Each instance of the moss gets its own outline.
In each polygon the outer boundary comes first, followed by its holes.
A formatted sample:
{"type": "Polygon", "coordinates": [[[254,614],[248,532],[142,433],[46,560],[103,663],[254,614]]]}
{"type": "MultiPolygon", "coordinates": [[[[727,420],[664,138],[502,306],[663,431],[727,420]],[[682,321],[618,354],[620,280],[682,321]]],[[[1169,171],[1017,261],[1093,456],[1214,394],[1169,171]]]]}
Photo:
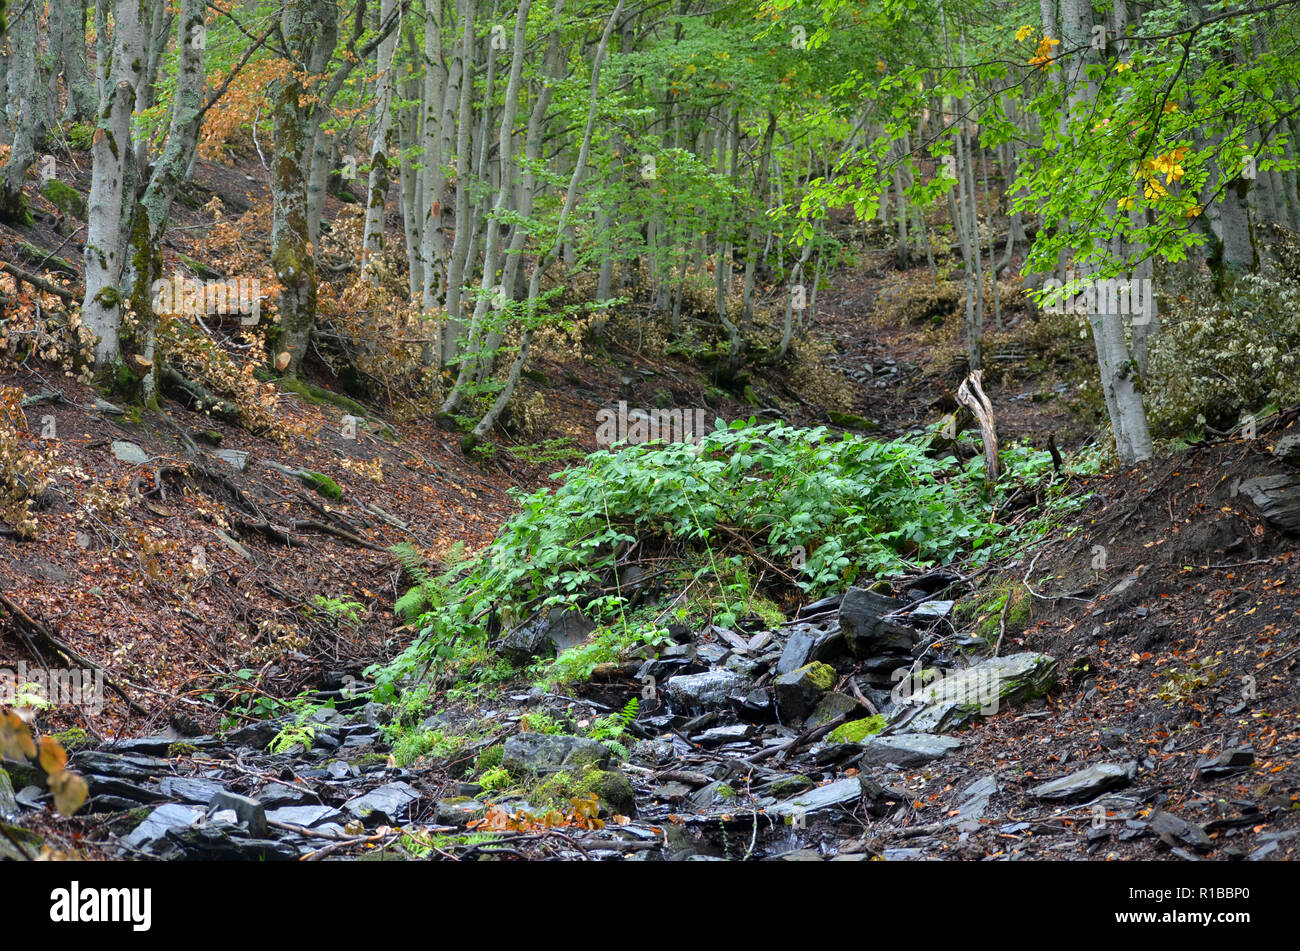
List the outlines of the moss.
{"type": "Polygon", "coordinates": [[[767,794],[780,798],[786,798],[814,787],[817,783],[809,777],[799,774],[781,777],[773,781],[766,790],[767,794]]]}
{"type": "Polygon", "coordinates": [[[305,485],[312,489],[320,495],[333,501],[339,501],[342,497],[342,490],[334,480],[323,474],[308,470],[303,470],[298,475],[299,480],[305,485]]]}
{"type": "Polygon", "coordinates": [[[66,752],[71,752],[88,747],[92,743],[85,730],[74,727],[60,733],[50,734],[51,738],[60,744],[66,752]]]}
{"type": "Polygon", "coordinates": [[[61,212],[72,217],[85,220],[87,210],[85,201],[75,189],[58,179],[51,178],[40,189],[42,195],[52,202],[61,212]]]}
{"type": "Polygon", "coordinates": [[[826,663],[814,662],[800,669],[806,673],[808,678],[819,690],[828,690],[834,685],[835,677],[835,669],[826,663]]]}
{"type": "Polygon", "coordinates": [[[178,757],[191,755],[197,751],[197,747],[193,744],[182,741],[178,741],[169,745],[168,750],[168,757],[178,757]]]}
{"type": "Polygon", "coordinates": [[[828,410],[828,417],[831,423],[840,427],[859,431],[871,431],[878,428],[878,424],[874,421],[855,414],[833,410],[828,410]]]}
{"type": "Polygon", "coordinates": [[[579,797],[594,795],[615,814],[627,815],[635,811],[635,794],[631,782],[625,774],[616,770],[592,770],[577,785],[576,790],[579,797]]]}
{"type": "Polygon", "coordinates": [[[40,788],[45,788],[45,774],[35,765],[24,762],[9,761],[6,766],[12,786],[17,792],[31,785],[40,788]]]}
{"type": "Polygon", "coordinates": [[[279,381],[282,387],[314,403],[333,405],[346,410],[353,415],[360,417],[369,417],[369,412],[363,405],[348,397],[316,386],[296,378],[289,377],[279,381]]]}
{"type": "Polygon", "coordinates": [[[883,716],[877,715],[843,724],[829,734],[829,740],[833,743],[859,743],[868,737],[876,734],[885,728],[886,722],[883,716]]]}

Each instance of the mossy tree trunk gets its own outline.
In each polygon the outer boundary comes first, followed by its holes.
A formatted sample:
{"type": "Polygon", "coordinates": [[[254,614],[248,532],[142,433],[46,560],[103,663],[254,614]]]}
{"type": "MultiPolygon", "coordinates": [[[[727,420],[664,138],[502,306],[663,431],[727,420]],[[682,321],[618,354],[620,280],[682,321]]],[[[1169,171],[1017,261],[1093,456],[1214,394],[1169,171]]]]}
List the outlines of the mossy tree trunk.
{"type": "Polygon", "coordinates": [[[122,292],[120,286],[125,262],[126,238],[123,227],[127,166],[132,149],[130,125],[136,90],[141,78],[144,53],[146,18],[142,0],[119,0],[113,6],[112,63],[98,109],[98,122],[92,145],[92,179],[88,202],[87,236],[84,248],[86,290],[82,311],[83,322],[95,337],[94,356],[97,373],[105,373],[118,364],[121,355],[120,346],[122,292]]]}
{"type": "Polygon", "coordinates": [[[10,26],[10,53],[7,64],[8,95],[4,110],[10,117],[9,139],[11,146],[0,183],[0,220],[15,224],[28,223],[29,213],[23,195],[23,187],[28,171],[36,159],[37,134],[42,124],[41,100],[43,91],[37,66],[37,48],[40,34],[39,13],[42,5],[33,2],[21,7],[10,26]]]}

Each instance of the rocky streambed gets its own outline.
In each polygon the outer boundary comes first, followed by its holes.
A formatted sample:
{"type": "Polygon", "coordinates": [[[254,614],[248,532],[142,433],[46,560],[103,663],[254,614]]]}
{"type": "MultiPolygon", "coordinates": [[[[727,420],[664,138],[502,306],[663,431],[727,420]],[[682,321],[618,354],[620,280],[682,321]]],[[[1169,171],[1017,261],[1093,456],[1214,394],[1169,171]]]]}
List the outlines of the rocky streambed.
{"type": "MultiPolygon", "coordinates": [[[[383,730],[392,710],[358,700],[310,713],[311,741],[269,753],[288,720],[256,722],[222,736],[160,735],[76,751],[69,764],[89,782],[87,843],[107,857],[152,859],[523,858],[649,860],[834,860],[962,858],[1082,857],[1142,843],[1190,860],[1226,846],[1238,831],[1266,826],[1270,812],[1249,804],[1213,823],[1195,824],[1168,811],[1166,787],[1152,778],[1158,764],[1117,736],[1102,742],[1099,756],[1073,749],[1053,752],[1050,777],[1027,767],[1024,749],[1050,712],[1046,698],[1064,676],[1056,658],[1028,650],[996,657],[980,638],[959,637],[948,621],[954,602],[937,597],[954,579],[936,574],[900,600],[863,588],[809,605],[777,630],[684,632],[653,655],[602,671],[581,697],[534,689],[504,694],[495,701],[439,711],[418,727],[431,735],[475,737],[447,753],[396,766],[383,730]],[[614,743],[583,734],[637,698],[614,743]]],[[[0,816],[27,826],[51,805],[39,769],[31,765],[0,774],[0,816]]],[[[1254,763],[1253,750],[1243,745],[1206,759],[1197,769],[1204,781],[1240,774],[1254,763]]],[[[528,651],[571,637],[571,619],[554,618],[531,630],[528,651]]],[[[1264,833],[1236,857],[1266,858],[1291,832],[1264,833]]],[[[27,847],[20,836],[0,843],[3,855],[27,847]]]]}

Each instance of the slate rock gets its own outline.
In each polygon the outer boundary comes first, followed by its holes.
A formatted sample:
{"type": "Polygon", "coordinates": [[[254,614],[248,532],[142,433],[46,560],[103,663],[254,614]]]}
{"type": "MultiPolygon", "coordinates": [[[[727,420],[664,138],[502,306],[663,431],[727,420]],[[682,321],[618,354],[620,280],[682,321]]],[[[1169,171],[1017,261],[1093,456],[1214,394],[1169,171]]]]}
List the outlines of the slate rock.
{"type": "Polygon", "coordinates": [[[75,753],[71,759],[71,768],[83,774],[90,774],[121,779],[134,782],[144,781],[159,775],[172,773],[172,764],[165,759],[135,754],[117,754],[100,751],[83,750],[75,753]]]}
{"type": "Polygon", "coordinates": [[[1217,756],[1206,757],[1199,761],[1196,767],[1196,774],[1201,778],[1216,778],[1233,775],[1242,772],[1254,764],[1255,758],[1253,749],[1249,746],[1244,746],[1225,751],[1217,756]]]}
{"type": "Polygon", "coordinates": [[[120,461],[128,464],[137,465],[147,464],[150,457],[141,447],[134,443],[125,441],[112,441],[111,450],[116,458],[120,461]]]}
{"type": "Polygon", "coordinates": [[[1250,500],[1263,518],[1275,527],[1287,534],[1300,534],[1300,475],[1288,473],[1280,475],[1263,476],[1243,481],[1239,487],[1239,492],[1250,500]]]}
{"type": "Polygon", "coordinates": [[[899,621],[884,616],[905,606],[903,602],[864,588],[850,588],[845,594],[839,610],[839,622],[849,651],[857,658],[910,652],[914,641],[914,631],[899,621]]]}
{"type": "Polygon", "coordinates": [[[1044,695],[1057,682],[1058,664],[1054,658],[1037,652],[1024,652],[991,659],[928,684],[913,693],[890,715],[889,726],[892,732],[906,727],[908,732],[945,733],[961,728],[979,717],[995,713],[1019,702],[1044,695]]]}
{"type": "Polygon", "coordinates": [[[983,817],[988,807],[991,797],[999,791],[999,786],[994,775],[987,775],[970,784],[959,793],[954,802],[954,813],[945,820],[946,825],[953,826],[975,821],[983,817]]]}
{"type": "Polygon", "coordinates": [[[845,694],[839,693],[827,693],[818,703],[816,707],[806,719],[805,726],[810,729],[815,728],[829,722],[839,716],[854,713],[861,709],[860,705],[856,699],[845,694]]]}
{"type": "Polygon", "coordinates": [[[318,803],[318,798],[312,790],[305,786],[288,786],[277,783],[272,783],[263,788],[256,797],[266,809],[271,810],[294,806],[312,805],[318,803]]]}
{"type": "Polygon", "coordinates": [[[774,688],[778,710],[786,721],[802,718],[811,711],[834,684],[834,669],[823,663],[814,662],[775,678],[774,688]]]}
{"type": "Polygon", "coordinates": [[[156,852],[159,846],[166,843],[168,834],[188,829],[204,815],[204,809],[196,806],[176,804],[165,804],[153,810],[140,824],[121,840],[120,847],[124,853],[139,851],[146,852],[156,852]]]}
{"type": "Polygon", "coordinates": [[[197,804],[206,806],[217,794],[223,791],[224,787],[216,781],[202,778],[166,777],[160,782],[159,787],[163,796],[186,803],[197,804]]]}
{"type": "Polygon", "coordinates": [[[677,709],[696,714],[728,706],[733,696],[742,697],[749,691],[752,681],[740,674],[726,670],[710,670],[698,674],[680,675],[670,678],[665,685],[666,698],[677,709]]]}
{"type": "Polygon", "coordinates": [[[227,734],[226,740],[230,743],[240,746],[247,746],[259,750],[264,750],[280,732],[280,727],[273,721],[263,720],[247,724],[227,734]]]}
{"type": "Polygon", "coordinates": [[[535,617],[507,633],[503,639],[500,650],[503,656],[518,665],[523,665],[538,657],[585,643],[589,635],[595,628],[595,623],[580,612],[554,607],[550,611],[535,617]]]}
{"type": "Polygon", "coordinates": [[[520,777],[566,770],[575,770],[593,766],[600,769],[608,768],[612,757],[611,751],[601,742],[582,737],[524,732],[510,737],[504,745],[501,765],[509,772],[520,777]]]}
{"type": "Polygon", "coordinates": [[[755,727],[751,724],[736,724],[711,728],[695,736],[691,739],[702,746],[718,746],[728,743],[745,741],[753,735],[755,727]]]}
{"type": "Polygon", "coordinates": [[[904,733],[890,736],[875,736],[865,739],[862,744],[863,752],[860,763],[863,768],[891,764],[904,768],[917,767],[939,759],[964,745],[961,741],[952,737],[923,733],[904,733]]]}
{"type": "Polygon", "coordinates": [[[133,808],[137,805],[157,802],[166,798],[163,794],[132,782],[114,777],[91,774],[84,777],[92,798],[92,803],[101,807],[106,804],[102,801],[109,797],[118,800],[130,800],[133,808]]]}
{"type": "Polygon", "coordinates": [[[306,805],[302,806],[289,806],[276,809],[266,813],[266,820],[309,828],[316,827],[328,822],[344,823],[347,817],[340,811],[330,806],[318,805],[306,805]]]}
{"type": "Polygon", "coordinates": [[[393,824],[403,817],[411,804],[420,797],[420,793],[405,782],[398,781],[377,788],[344,804],[344,809],[352,816],[365,822],[376,824],[381,822],[393,824]]]}
{"type": "Polygon", "coordinates": [[[1272,450],[1274,455],[1294,466],[1300,467],[1300,432],[1295,432],[1280,437],[1272,450]]]}
{"type": "Polygon", "coordinates": [[[1150,831],[1171,847],[1187,846],[1203,852],[1210,852],[1214,847],[1214,843],[1201,827],[1172,813],[1157,809],[1149,818],[1150,831]]]}
{"type": "Polygon", "coordinates": [[[471,821],[482,817],[486,814],[487,804],[481,801],[468,797],[456,797],[437,802],[435,806],[435,819],[438,824],[461,826],[467,825],[471,821]]]}
{"type": "Polygon", "coordinates": [[[858,801],[864,793],[858,777],[851,777],[810,789],[795,796],[768,809],[768,814],[780,817],[792,816],[801,811],[807,816],[842,806],[850,806],[858,801]]]}
{"type": "Polygon", "coordinates": [[[1030,791],[1031,795],[1043,801],[1066,803],[1088,801],[1105,792],[1128,785],[1136,774],[1137,762],[1129,762],[1124,764],[1100,763],[1035,787],[1030,791]]]}
{"type": "Polygon", "coordinates": [[[256,799],[223,790],[213,797],[208,804],[208,815],[225,810],[230,810],[234,812],[239,822],[247,828],[250,838],[265,838],[268,832],[266,812],[263,804],[256,799]]]}

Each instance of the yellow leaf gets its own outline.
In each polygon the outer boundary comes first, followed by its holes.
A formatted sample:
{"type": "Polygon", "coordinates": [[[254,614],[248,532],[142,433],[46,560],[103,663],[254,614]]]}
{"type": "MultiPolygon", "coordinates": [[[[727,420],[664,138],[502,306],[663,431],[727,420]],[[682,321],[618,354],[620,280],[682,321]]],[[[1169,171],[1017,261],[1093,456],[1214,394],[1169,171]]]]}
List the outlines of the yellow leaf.
{"type": "Polygon", "coordinates": [[[31,758],[36,757],[36,748],[29,727],[16,712],[9,711],[0,715],[0,756],[12,759],[31,758]]]}
{"type": "Polygon", "coordinates": [[[59,743],[51,737],[43,735],[40,739],[40,746],[39,761],[42,769],[50,776],[63,770],[67,762],[67,753],[59,743]]]}
{"type": "Polygon", "coordinates": [[[47,777],[47,783],[52,793],[56,810],[65,817],[74,815],[85,802],[88,797],[88,786],[81,776],[66,770],[61,769],[47,777]]]}

